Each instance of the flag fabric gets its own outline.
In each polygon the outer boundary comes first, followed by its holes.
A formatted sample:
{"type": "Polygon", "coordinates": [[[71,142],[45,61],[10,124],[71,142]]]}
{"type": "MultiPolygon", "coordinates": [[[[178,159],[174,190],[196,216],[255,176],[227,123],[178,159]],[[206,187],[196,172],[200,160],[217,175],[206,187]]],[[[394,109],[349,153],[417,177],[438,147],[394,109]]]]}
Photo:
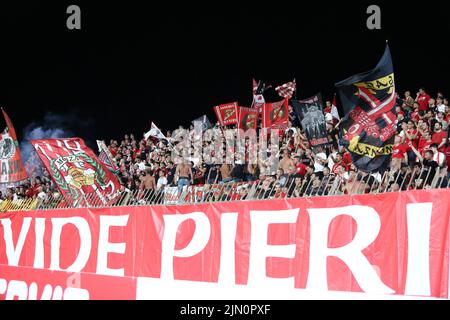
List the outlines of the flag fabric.
{"type": "Polygon", "coordinates": [[[27,179],[28,177],[26,170],[21,157],[18,140],[12,122],[6,112],[2,108],[3,115],[7,126],[4,132],[2,133],[0,143],[0,183],[13,183],[21,181],[27,179]]]}
{"type": "Polygon", "coordinates": [[[328,136],[326,128],[326,120],[323,111],[323,106],[321,94],[320,93],[308,99],[299,101],[291,101],[293,107],[296,112],[299,119],[302,127],[306,135],[311,146],[315,147],[328,144],[328,136]]]}
{"type": "Polygon", "coordinates": [[[283,85],[276,88],[275,89],[281,97],[287,99],[291,99],[293,95],[296,90],[296,83],[294,78],[294,81],[283,84],[283,85]]]}
{"type": "Polygon", "coordinates": [[[196,119],[191,122],[194,126],[195,129],[196,123],[197,123],[201,126],[202,132],[203,132],[211,128],[212,126],[212,125],[210,121],[206,115],[204,115],[196,119]]]}
{"type": "Polygon", "coordinates": [[[252,129],[256,130],[258,125],[259,111],[253,108],[239,107],[239,114],[238,129],[241,129],[245,131],[251,129],[252,129]]]}
{"type": "Polygon", "coordinates": [[[117,175],[120,171],[113,159],[113,157],[110,151],[103,140],[96,140],[99,150],[99,159],[107,169],[111,172],[117,175]]]}
{"type": "Polygon", "coordinates": [[[234,102],[232,103],[223,104],[214,107],[214,110],[216,114],[218,120],[221,126],[224,126],[236,124],[238,120],[238,102],[234,102]]]}
{"type": "Polygon", "coordinates": [[[251,108],[255,108],[259,110],[260,112],[262,111],[262,107],[265,102],[265,99],[263,95],[265,91],[272,87],[267,85],[261,81],[257,82],[255,81],[257,80],[253,79],[253,100],[251,108]]]}
{"type": "Polygon", "coordinates": [[[333,102],[332,101],[331,113],[330,111],[332,118],[333,118],[337,120],[338,121],[340,121],[340,117],[338,112],[336,99],[336,95],[334,95],[333,102]]]}
{"type": "Polygon", "coordinates": [[[157,139],[162,140],[163,139],[168,140],[158,127],[152,122],[151,124],[151,128],[148,132],[144,134],[144,138],[147,140],[149,137],[153,137],[157,139]]]}
{"type": "Polygon", "coordinates": [[[288,99],[281,100],[283,101],[272,103],[264,103],[262,110],[262,128],[275,129],[283,129],[283,130],[288,128],[289,115],[288,104],[288,99]]]}
{"type": "Polygon", "coordinates": [[[62,194],[67,199],[74,200],[74,203],[99,204],[112,205],[119,195],[120,184],[117,177],[104,166],[91,149],[87,147],[82,138],[63,138],[58,139],[31,140],[30,142],[62,194]]]}
{"type": "Polygon", "coordinates": [[[371,71],[355,75],[336,84],[339,91],[345,114],[340,126],[340,143],[348,149],[356,167],[363,171],[372,172],[383,171],[387,169],[391,161],[392,151],[396,129],[396,115],[395,111],[396,97],[393,65],[389,47],[387,45],[384,54],[376,67],[371,71]]]}

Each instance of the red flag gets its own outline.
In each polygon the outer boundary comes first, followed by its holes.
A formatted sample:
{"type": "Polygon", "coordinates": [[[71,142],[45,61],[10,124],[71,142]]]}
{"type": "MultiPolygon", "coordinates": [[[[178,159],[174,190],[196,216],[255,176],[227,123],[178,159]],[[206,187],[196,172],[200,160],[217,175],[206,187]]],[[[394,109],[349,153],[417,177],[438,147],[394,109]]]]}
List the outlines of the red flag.
{"type": "Polygon", "coordinates": [[[238,105],[237,101],[232,103],[224,104],[217,106],[214,107],[214,110],[221,126],[232,125],[237,123],[238,119],[238,105]]]}
{"type": "Polygon", "coordinates": [[[245,131],[249,129],[252,129],[256,130],[257,128],[258,123],[259,111],[256,109],[252,108],[240,107],[239,110],[239,114],[238,129],[241,129],[245,131]]]}
{"type": "Polygon", "coordinates": [[[262,125],[263,128],[280,129],[287,129],[288,127],[289,112],[288,107],[288,98],[281,101],[274,103],[265,103],[263,106],[262,116],[263,120],[262,125]]]}
{"type": "Polygon", "coordinates": [[[7,130],[1,135],[0,146],[0,162],[1,166],[0,171],[0,183],[12,183],[24,180],[28,178],[20,153],[19,145],[17,139],[16,133],[12,123],[9,117],[2,108],[3,115],[7,125],[7,130]]]}
{"type": "Polygon", "coordinates": [[[92,150],[87,147],[81,138],[66,138],[62,139],[56,139],[34,140],[30,141],[50,174],[58,187],[62,195],[77,203],[85,198],[86,204],[98,204],[111,205],[118,196],[120,184],[116,176],[106,168],[98,159],[92,150]]]}

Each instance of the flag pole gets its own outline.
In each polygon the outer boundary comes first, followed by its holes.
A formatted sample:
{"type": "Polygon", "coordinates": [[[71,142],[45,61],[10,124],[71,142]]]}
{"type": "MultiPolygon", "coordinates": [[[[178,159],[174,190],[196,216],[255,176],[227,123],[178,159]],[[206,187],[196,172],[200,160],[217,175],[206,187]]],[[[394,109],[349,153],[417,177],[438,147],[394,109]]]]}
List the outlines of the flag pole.
{"type": "Polygon", "coordinates": [[[296,80],[294,77],[295,89],[294,93],[295,91],[295,100],[297,100],[297,85],[296,80]]]}

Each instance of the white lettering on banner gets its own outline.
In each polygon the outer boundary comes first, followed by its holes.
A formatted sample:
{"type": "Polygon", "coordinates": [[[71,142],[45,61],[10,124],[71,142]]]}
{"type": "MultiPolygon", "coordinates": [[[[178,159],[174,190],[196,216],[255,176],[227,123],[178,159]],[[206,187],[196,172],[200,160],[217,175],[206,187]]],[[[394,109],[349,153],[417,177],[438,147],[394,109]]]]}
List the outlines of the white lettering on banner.
{"type": "MultiPolygon", "coordinates": [[[[63,140],[64,143],[67,148],[68,149],[73,151],[73,154],[84,153],[86,152],[81,148],[81,147],[80,143],[77,141],[63,140]],[[71,141],[74,145],[73,147],[70,145],[71,141]]],[[[68,152],[69,154],[71,153],[69,152],[68,152]]]]}
{"type": "MultiPolygon", "coordinates": [[[[50,284],[46,284],[39,300],[62,300],[63,292],[61,287],[60,286],[56,286],[54,290],[50,284]]],[[[29,286],[28,291],[28,300],[38,300],[38,288],[37,284],[34,282],[29,286]]]]}
{"type": "Polygon", "coordinates": [[[223,213],[221,216],[221,243],[220,266],[219,270],[218,283],[229,285],[235,285],[235,245],[237,226],[238,217],[238,213],[223,213]]]}
{"type": "Polygon", "coordinates": [[[26,282],[22,281],[10,280],[12,281],[9,281],[8,289],[6,292],[6,300],[14,300],[15,297],[17,297],[17,300],[26,300],[28,296],[28,288],[26,282]]]}
{"type": "Polygon", "coordinates": [[[16,246],[14,246],[13,239],[11,221],[10,219],[1,219],[0,221],[3,226],[4,234],[4,238],[7,258],[9,266],[18,266],[18,265],[24,244],[27,235],[29,230],[32,218],[26,217],[23,221],[16,246]]]}
{"type": "Polygon", "coordinates": [[[347,206],[349,207],[318,209],[307,209],[309,214],[311,227],[310,242],[309,272],[306,288],[310,290],[328,291],[327,274],[327,256],[334,256],[342,260],[348,266],[362,290],[367,293],[380,294],[388,294],[396,292],[381,281],[374,268],[369,262],[362,252],[367,247],[377,238],[381,227],[380,217],[373,208],[365,206],[347,206]],[[354,239],[347,245],[337,248],[329,248],[327,243],[329,227],[334,218],[342,215],[347,215],[351,217],[356,221],[357,229],[354,239]]]}
{"type": "Polygon", "coordinates": [[[44,242],[45,222],[45,218],[36,218],[35,221],[35,255],[34,260],[33,267],[39,269],[43,269],[44,267],[44,242]]]}
{"type": "Polygon", "coordinates": [[[290,277],[283,279],[278,279],[270,278],[266,276],[266,257],[280,257],[294,259],[295,257],[296,244],[284,245],[268,245],[268,228],[270,224],[295,224],[299,213],[299,209],[293,209],[289,210],[269,211],[250,211],[252,229],[251,232],[251,239],[249,261],[249,265],[248,286],[273,286],[290,288],[294,288],[294,277],[290,277]]]}
{"type": "Polygon", "coordinates": [[[80,238],[80,250],[73,264],[63,271],[72,272],[79,272],[84,268],[89,258],[91,250],[91,235],[88,222],[84,218],[78,217],[72,217],[68,218],[52,218],[51,255],[50,270],[54,270],[58,271],[63,269],[60,268],[60,239],[62,231],[64,225],[71,224],[77,228],[80,238]]]}
{"type": "Polygon", "coordinates": [[[97,268],[96,272],[103,275],[124,276],[124,268],[114,269],[108,267],[108,253],[113,253],[124,254],[126,250],[126,243],[109,243],[109,230],[111,226],[118,227],[126,227],[128,222],[129,215],[123,215],[121,216],[100,216],[100,226],[98,247],[97,262],[97,268]]]}
{"type": "Polygon", "coordinates": [[[430,231],[432,211],[432,203],[421,203],[417,204],[407,204],[408,255],[406,284],[405,289],[405,294],[410,295],[422,295],[427,296],[431,295],[430,280],[429,246],[430,236],[430,231]]]}
{"type": "Polygon", "coordinates": [[[5,294],[7,287],[7,281],[5,279],[1,279],[0,277],[0,295],[1,295],[5,294]]]}
{"type": "MultiPolygon", "coordinates": [[[[34,149],[35,147],[36,151],[40,150],[43,155],[50,161],[52,160],[52,158],[48,156],[46,152],[42,146],[40,144],[36,143],[35,145],[34,143],[34,149]]],[[[50,145],[46,143],[44,144],[46,145],[48,150],[51,151],[52,151],[52,149],[50,145]]]]}
{"type": "Polygon", "coordinates": [[[0,294],[6,294],[5,300],[13,300],[16,298],[19,300],[41,300],[89,300],[89,291],[81,288],[68,288],[64,289],[60,286],[55,286],[54,288],[49,284],[45,285],[40,297],[38,295],[38,286],[34,281],[28,286],[27,282],[18,280],[10,280],[9,283],[4,279],[0,279],[0,294]]]}
{"type": "Polygon", "coordinates": [[[195,213],[185,214],[163,215],[164,223],[164,233],[162,241],[161,272],[161,279],[174,280],[173,267],[173,257],[190,257],[196,255],[204,249],[210,239],[211,229],[209,220],[205,213],[201,212],[193,212],[195,213]],[[179,226],[185,221],[191,219],[195,222],[195,231],[192,239],[188,245],[183,249],[175,251],[176,237],[179,226]]]}

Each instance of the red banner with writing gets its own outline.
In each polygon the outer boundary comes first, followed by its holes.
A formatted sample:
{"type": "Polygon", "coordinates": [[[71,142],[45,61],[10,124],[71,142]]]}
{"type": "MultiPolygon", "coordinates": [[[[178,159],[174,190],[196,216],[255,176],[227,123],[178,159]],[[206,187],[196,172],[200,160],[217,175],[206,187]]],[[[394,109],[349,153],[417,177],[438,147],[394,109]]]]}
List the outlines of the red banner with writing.
{"type": "Polygon", "coordinates": [[[236,202],[177,206],[145,206],[43,211],[5,212],[0,220],[0,299],[31,298],[51,295],[98,299],[118,298],[141,299],[298,299],[319,294],[323,297],[336,291],[347,294],[355,293],[376,296],[448,297],[450,189],[441,189],[382,194],[236,202]],[[51,285],[51,291],[43,293],[46,285],[51,285]]]}
{"type": "Polygon", "coordinates": [[[224,104],[217,106],[213,107],[216,114],[218,120],[221,126],[232,125],[237,123],[238,119],[238,105],[237,101],[232,103],[224,104]]]}

